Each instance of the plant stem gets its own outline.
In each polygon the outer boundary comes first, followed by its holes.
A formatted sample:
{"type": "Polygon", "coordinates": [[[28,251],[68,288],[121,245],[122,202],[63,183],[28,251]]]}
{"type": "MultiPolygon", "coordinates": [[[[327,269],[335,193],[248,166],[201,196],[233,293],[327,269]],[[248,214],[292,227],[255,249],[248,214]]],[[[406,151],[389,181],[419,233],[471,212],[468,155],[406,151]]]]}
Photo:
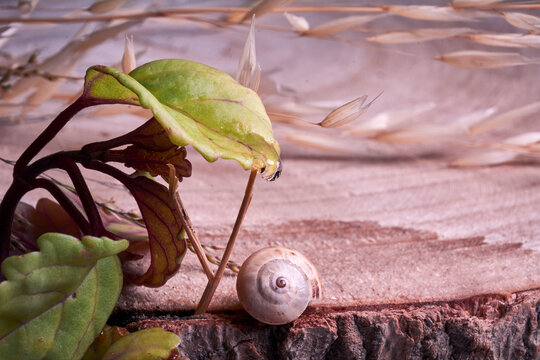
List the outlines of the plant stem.
{"type": "Polygon", "coordinates": [[[194,250],[209,281],[210,281],[215,277],[210,267],[203,249],[199,240],[193,228],[192,224],[188,215],[182,203],[179,193],[176,190],[171,196],[173,197],[176,209],[179,213],[182,224],[187,235],[193,245],[194,250]]]}
{"type": "MultiPolygon", "coordinates": [[[[142,12],[127,14],[106,15],[73,17],[33,17],[23,18],[19,17],[15,18],[0,18],[0,23],[10,23],[14,22],[27,23],[65,23],[82,22],[105,21],[124,19],[139,19],[167,17],[182,15],[214,13],[244,13],[249,11],[249,8],[233,7],[215,7],[213,8],[173,9],[166,9],[148,12],[142,12]]],[[[310,6],[302,7],[280,7],[272,9],[273,13],[294,12],[321,12],[354,13],[365,13],[384,12],[383,8],[379,6],[349,7],[332,7],[310,6]]],[[[536,8],[535,4],[531,4],[525,8],[536,8]]]]}
{"type": "Polygon", "coordinates": [[[58,186],[48,179],[38,178],[33,181],[32,185],[36,188],[42,188],[48,191],[66,211],[69,215],[75,222],[82,232],[82,234],[92,234],[90,223],[88,221],[75,205],[58,186]]]}
{"type": "Polygon", "coordinates": [[[104,236],[106,231],[94,200],[88,187],[80,170],[74,161],[74,160],[66,157],[60,160],[59,167],[67,172],[71,180],[90,222],[91,230],[90,235],[97,236],[104,236]]]}
{"type": "Polygon", "coordinates": [[[60,113],[49,125],[31,144],[22,154],[17,161],[14,167],[14,177],[22,173],[24,169],[30,162],[58,133],[76,113],[87,107],[92,106],[97,104],[84,101],[79,98],[60,113]]]}
{"type": "Polygon", "coordinates": [[[235,241],[253,195],[253,186],[257,173],[257,169],[252,169],[245,191],[244,197],[231,234],[220,264],[213,279],[208,282],[202,297],[194,314],[202,314],[206,311],[217,288],[225,270],[234,246],[235,241]]]}
{"type": "Polygon", "coordinates": [[[178,182],[176,175],[176,168],[171,164],[167,164],[169,171],[169,193],[173,201],[176,211],[179,215],[183,228],[187,235],[206,275],[209,281],[212,279],[214,274],[211,270],[200,242],[195,232],[186,210],[176,189],[178,182]]]}
{"type": "MultiPolygon", "coordinates": [[[[20,182],[14,181],[5,194],[0,206],[0,263],[9,256],[9,249],[10,249],[12,225],[15,211],[18,204],[21,199],[32,187],[26,182],[20,182]]],[[[0,273],[0,280],[4,279],[3,275],[0,273]]]]}

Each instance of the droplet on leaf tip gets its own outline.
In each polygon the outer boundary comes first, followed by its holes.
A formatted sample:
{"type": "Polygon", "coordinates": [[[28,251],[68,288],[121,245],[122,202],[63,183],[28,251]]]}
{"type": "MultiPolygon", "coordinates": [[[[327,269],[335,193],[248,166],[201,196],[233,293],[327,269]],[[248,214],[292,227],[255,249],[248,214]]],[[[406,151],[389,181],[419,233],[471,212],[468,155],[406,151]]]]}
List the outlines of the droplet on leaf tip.
{"type": "Polygon", "coordinates": [[[282,171],[282,165],[281,161],[278,161],[274,172],[270,174],[267,174],[267,171],[264,171],[262,175],[267,181],[273,181],[277,180],[280,176],[282,171]]]}

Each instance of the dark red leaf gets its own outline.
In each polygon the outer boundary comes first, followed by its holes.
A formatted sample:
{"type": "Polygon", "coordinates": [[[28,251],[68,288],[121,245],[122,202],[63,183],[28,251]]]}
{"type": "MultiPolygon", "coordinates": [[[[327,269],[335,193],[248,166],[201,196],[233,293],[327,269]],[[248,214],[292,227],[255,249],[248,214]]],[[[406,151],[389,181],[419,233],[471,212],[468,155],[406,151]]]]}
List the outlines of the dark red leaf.
{"type": "Polygon", "coordinates": [[[99,171],[109,175],[121,182],[130,192],[136,201],[139,208],[148,232],[151,263],[147,271],[143,275],[125,272],[127,279],[136,284],[151,287],[158,287],[163,285],[178,269],[187,249],[186,241],[183,235],[183,229],[181,219],[175,208],[174,200],[166,187],[144,176],[131,177],[118,169],[107,164],[97,161],[84,163],[85,167],[99,171]]]}
{"type": "Polygon", "coordinates": [[[141,126],[122,137],[126,139],[126,143],[135,144],[142,148],[153,151],[162,151],[177,147],[170,140],[167,133],[154,117],[141,126]]]}
{"type": "Polygon", "coordinates": [[[154,176],[160,176],[167,182],[169,178],[169,169],[167,164],[171,164],[175,167],[177,179],[181,181],[183,177],[189,177],[191,174],[191,164],[186,158],[186,149],[183,147],[177,148],[173,148],[163,151],[152,151],[142,148],[137,145],[132,145],[123,150],[110,150],[101,158],[105,161],[123,162],[125,166],[133,168],[139,171],[147,172],[154,176]]]}
{"type": "Polygon", "coordinates": [[[151,257],[151,265],[144,275],[127,274],[129,280],[138,285],[144,285],[150,287],[158,287],[162,285],[179,269],[180,263],[187,249],[185,240],[182,234],[182,224],[179,215],[175,210],[174,202],[167,189],[162,185],[145,177],[130,178],[129,182],[122,181],[134,197],[139,207],[148,232],[151,257]]]}

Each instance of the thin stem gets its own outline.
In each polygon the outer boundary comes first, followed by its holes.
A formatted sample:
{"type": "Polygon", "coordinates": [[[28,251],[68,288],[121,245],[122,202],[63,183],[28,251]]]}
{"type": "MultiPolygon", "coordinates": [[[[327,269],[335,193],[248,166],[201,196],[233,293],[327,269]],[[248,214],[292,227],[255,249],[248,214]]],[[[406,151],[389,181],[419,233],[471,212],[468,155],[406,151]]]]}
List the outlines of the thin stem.
{"type": "MultiPolygon", "coordinates": [[[[175,9],[167,9],[148,12],[143,12],[127,14],[93,16],[75,17],[39,17],[23,18],[19,17],[15,18],[0,18],[0,23],[10,23],[14,22],[25,23],[65,23],[82,22],[107,21],[121,19],[141,19],[157,17],[168,17],[176,15],[183,15],[209,13],[245,13],[251,9],[236,7],[216,7],[214,8],[175,9]]],[[[367,7],[328,7],[306,6],[307,7],[276,8],[271,11],[276,13],[291,12],[316,12],[359,13],[364,13],[385,12],[382,8],[377,6],[367,7]]]]}
{"type": "Polygon", "coordinates": [[[231,234],[225,250],[220,264],[213,279],[208,282],[202,297],[194,314],[202,314],[206,311],[217,288],[225,270],[233,249],[235,241],[253,195],[253,187],[257,173],[257,169],[252,169],[245,191],[244,197],[231,234]]]}
{"type": "MultiPolygon", "coordinates": [[[[9,252],[11,241],[11,237],[12,225],[15,211],[18,204],[22,197],[31,189],[30,185],[24,182],[19,182],[15,181],[10,186],[4,196],[0,205],[0,263],[9,256],[9,252]]],[[[5,279],[0,272],[0,280],[5,279]]]]}
{"type": "Polygon", "coordinates": [[[20,174],[30,162],[58,133],[76,113],[87,107],[95,105],[86,101],[82,101],[80,98],[70,105],[57,116],[49,125],[32,143],[22,154],[17,161],[14,167],[14,175],[20,174]]]}
{"type": "Polygon", "coordinates": [[[199,240],[193,228],[193,226],[187,213],[182,203],[179,193],[175,192],[173,197],[176,209],[179,212],[181,221],[184,228],[188,237],[193,245],[195,252],[208,279],[209,280],[213,279],[214,275],[210,268],[209,263],[199,240]]]}
{"type": "Polygon", "coordinates": [[[176,175],[176,168],[171,164],[166,164],[169,168],[169,193],[173,201],[176,211],[179,215],[183,227],[188,237],[209,281],[213,278],[213,273],[211,270],[200,242],[195,232],[187,212],[184,207],[178,192],[176,190],[178,182],[176,175]]]}
{"type": "Polygon", "coordinates": [[[67,158],[63,158],[60,162],[59,167],[66,171],[70,177],[79,198],[88,217],[91,227],[91,235],[98,236],[104,236],[105,228],[94,200],[81,172],[75,162],[71,159],[67,158]]]}
{"type": "Polygon", "coordinates": [[[52,154],[38,160],[25,168],[22,173],[18,175],[25,181],[30,182],[42,173],[52,168],[58,168],[67,172],[72,182],[76,192],[80,199],[91,226],[91,231],[90,235],[99,236],[103,236],[107,234],[101,218],[94,200],[83,176],[75,162],[86,162],[91,159],[85,154],[80,151],[66,151],[52,154]]]}
{"type": "Polygon", "coordinates": [[[47,179],[41,178],[33,180],[32,184],[34,188],[42,188],[48,191],[64,209],[75,222],[81,230],[83,234],[92,234],[90,223],[88,221],[75,205],[57,185],[53,182],[47,179]]]}

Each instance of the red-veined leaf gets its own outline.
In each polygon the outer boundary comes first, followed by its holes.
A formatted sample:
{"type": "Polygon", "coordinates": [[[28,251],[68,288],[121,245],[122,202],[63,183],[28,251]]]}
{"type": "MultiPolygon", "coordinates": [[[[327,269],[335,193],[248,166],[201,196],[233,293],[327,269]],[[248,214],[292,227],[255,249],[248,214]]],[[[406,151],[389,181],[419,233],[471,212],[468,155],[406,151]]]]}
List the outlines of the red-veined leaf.
{"type": "Polygon", "coordinates": [[[136,284],[151,287],[158,287],[163,285],[178,269],[187,249],[186,241],[183,235],[183,229],[180,215],[176,212],[174,202],[166,187],[148,178],[142,176],[136,177],[131,177],[119,170],[109,165],[99,162],[91,162],[83,165],[88,168],[100,171],[117,179],[128,189],[136,201],[139,208],[148,232],[151,263],[145,274],[135,274],[126,270],[124,273],[130,281],[136,284]]]}
{"type": "Polygon", "coordinates": [[[186,149],[183,147],[173,148],[163,151],[150,151],[136,145],[132,145],[123,150],[111,151],[108,152],[109,155],[104,157],[104,160],[122,162],[125,166],[133,168],[139,171],[150,173],[154,177],[159,175],[167,182],[169,178],[169,169],[166,164],[171,164],[175,167],[177,179],[181,182],[183,177],[189,177],[191,174],[191,164],[186,158],[186,149]]]}
{"type": "Polygon", "coordinates": [[[127,274],[129,279],[136,284],[151,287],[158,287],[164,284],[178,269],[187,249],[186,242],[182,235],[182,223],[176,211],[172,200],[167,189],[162,185],[145,177],[138,177],[125,184],[137,202],[148,231],[151,257],[151,265],[144,275],[127,274]]]}

